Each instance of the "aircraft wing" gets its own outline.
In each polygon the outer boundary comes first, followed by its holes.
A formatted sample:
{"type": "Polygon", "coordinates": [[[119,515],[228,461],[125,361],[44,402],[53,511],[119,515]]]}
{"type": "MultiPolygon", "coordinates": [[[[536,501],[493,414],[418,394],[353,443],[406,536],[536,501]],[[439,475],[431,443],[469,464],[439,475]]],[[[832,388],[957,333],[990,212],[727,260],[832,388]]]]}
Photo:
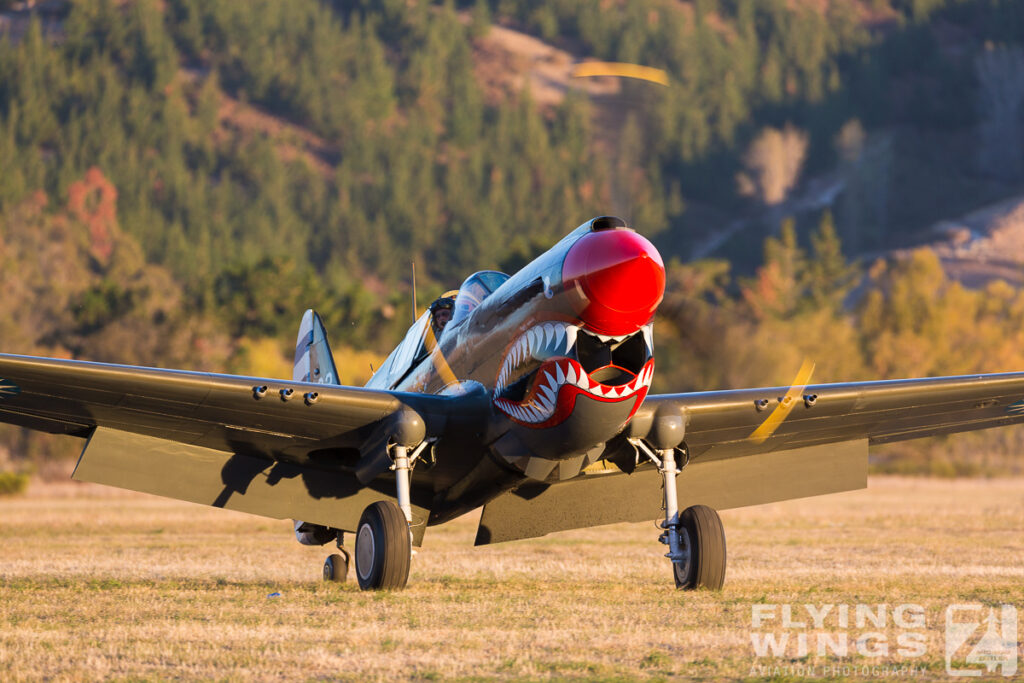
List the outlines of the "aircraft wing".
{"type": "Polygon", "coordinates": [[[98,426],[121,430],[222,450],[240,449],[250,454],[273,455],[298,451],[324,441],[358,446],[358,431],[397,409],[400,401],[388,392],[285,381],[0,354],[0,421],[44,431],[86,437],[98,426]],[[317,392],[317,403],[308,406],[304,399],[305,392],[317,392]],[[294,391],[288,401],[282,401],[279,391],[290,388],[294,391]],[[254,387],[267,387],[267,394],[257,401],[254,387]]]}
{"type": "MultiPolygon", "coordinates": [[[[635,417],[630,430],[641,437],[659,415],[681,415],[685,423],[685,440],[688,462],[679,478],[680,508],[699,503],[721,510],[866,487],[868,446],[914,438],[1024,423],[1024,373],[981,375],[657,395],[648,396],[635,417]]],[[[609,445],[606,456],[614,465],[597,463],[579,477],[558,484],[529,483],[494,500],[484,509],[477,544],[538,536],[554,531],[619,522],[653,520],[661,513],[660,474],[624,440],[609,445]]]]}
{"type": "Polygon", "coordinates": [[[769,453],[780,450],[866,438],[871,445],[935,435],[974,430],[1024,422],[1024,373],[994,374],[818,385],[802,387],[786,387],[649,396],[641,409],[642,415],[653,415],[663,411],[680,411],[686,419],[686,442],[693,461],[769,453]]]}
{"type": "MultiPolygon", "coordinates": [[[[374,501],[393,497],[393,485],[376,491],[371,481],[382,471],[383,433],[390,417],[409,407],[423,417],[428,436],[439,434],[457,399],[299,382],[0,354],[0,422],[89,439],[75,472],[75,478],[278,518],[292,518],[352,530],[362,509],[374,501]],[[359,477],[358,468],[370,464],[367,476],[359,477]]],[[[426,519],[427,507],[413,492],[415,512],[426,519]]]]}

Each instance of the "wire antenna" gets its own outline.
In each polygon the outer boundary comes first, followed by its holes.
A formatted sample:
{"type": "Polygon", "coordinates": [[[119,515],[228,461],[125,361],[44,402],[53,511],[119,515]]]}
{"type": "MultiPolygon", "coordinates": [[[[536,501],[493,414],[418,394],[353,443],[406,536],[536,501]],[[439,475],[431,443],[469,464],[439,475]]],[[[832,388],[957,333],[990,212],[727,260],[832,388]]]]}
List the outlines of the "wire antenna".
{"type": "Polygon", "coordinates": [[[416,287],[416,276],[415,261],[411,261],[412,277],[412,304],[413,322],[417,321],[418,313],[416,287]]]}

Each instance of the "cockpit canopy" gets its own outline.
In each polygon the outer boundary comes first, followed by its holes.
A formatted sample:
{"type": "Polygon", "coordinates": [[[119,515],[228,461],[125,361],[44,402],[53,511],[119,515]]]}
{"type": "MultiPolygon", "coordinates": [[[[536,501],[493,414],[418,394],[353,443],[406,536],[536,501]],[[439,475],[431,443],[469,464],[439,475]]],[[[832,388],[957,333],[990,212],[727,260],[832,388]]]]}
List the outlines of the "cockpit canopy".
{"type": "Polygon", "coordinates": [[[392,389],[406,375],[413,365],[415,359],[422,354],[427,331],[430,325],[431,313],[426,310],[409,329],[401,344],[395,348],[382,365],[373,375],[366,386],[370,388],[385,389],[392,389]]]}
{"type": "Polygon", "coordinates": [[[449,325],[453,326],[458,324],[463,320],[488,296],[511,277],[506,274],[495,271],[480,271],[468,277],[459,288],[459,292],[455,300],[453,317],[449,325]]]}
{"type": "MultiPolygon", "coordinates": [[[[423,358],[432,350],[436,341],[433,336],[433,325],[432,316],[429,309],[410,327],[403,341],[390,355],[384,363],[373,375],[366,386],[371,388],[390,389],[396,387],[423,358]]],[[[456,325],[467,317],[481,302],[511,276],[495,271],[481,271],[472,275],[463,282],[455,298],[453,316],[445,330],[456,325]]],[[[450,296],[452,291],[444,295],[450,296]]]]}

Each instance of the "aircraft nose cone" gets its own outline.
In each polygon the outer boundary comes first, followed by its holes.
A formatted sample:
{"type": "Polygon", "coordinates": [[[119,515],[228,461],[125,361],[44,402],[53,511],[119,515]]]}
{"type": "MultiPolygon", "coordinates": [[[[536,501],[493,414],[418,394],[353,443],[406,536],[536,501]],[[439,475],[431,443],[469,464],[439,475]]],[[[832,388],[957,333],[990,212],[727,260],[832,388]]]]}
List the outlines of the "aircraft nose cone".
{"type": "Polygon", "coordinates": [[[580,317],[587,327],[600,334],[616,336],[633,333],[649,321],[663,297],[665,286],[665,268],[659,252],[646,238],[630,230],[616,229],[588,233],[571,246],[563,262],[562,280],[580,317]]]}

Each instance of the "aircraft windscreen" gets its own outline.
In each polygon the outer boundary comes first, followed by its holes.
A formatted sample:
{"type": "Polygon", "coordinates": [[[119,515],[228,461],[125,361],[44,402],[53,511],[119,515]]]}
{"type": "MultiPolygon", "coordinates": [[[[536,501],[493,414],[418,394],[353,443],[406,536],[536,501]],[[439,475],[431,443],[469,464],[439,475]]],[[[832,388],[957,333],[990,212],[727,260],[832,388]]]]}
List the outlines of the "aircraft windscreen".
{"type": "Polygon", "coordinates": [[[454,325],[466,318],[483,300],[508,279],[509,275],[495,271],[482,271],[473,274],[465,280],[461,286],[454,304],[454,311],[452,320],[449,324],[454,325]]]}
{"type": "Polygon", "coordinates": [[[421,315],[409,329],[403,341],[390,355],[385,362],[374,374],[366,385],[369,388],[380,388],[384,389],[393,388],[405,375],[412,366],[414,360],[418,357],[423,346],[431,314],[427,311],[421,315]]]}

